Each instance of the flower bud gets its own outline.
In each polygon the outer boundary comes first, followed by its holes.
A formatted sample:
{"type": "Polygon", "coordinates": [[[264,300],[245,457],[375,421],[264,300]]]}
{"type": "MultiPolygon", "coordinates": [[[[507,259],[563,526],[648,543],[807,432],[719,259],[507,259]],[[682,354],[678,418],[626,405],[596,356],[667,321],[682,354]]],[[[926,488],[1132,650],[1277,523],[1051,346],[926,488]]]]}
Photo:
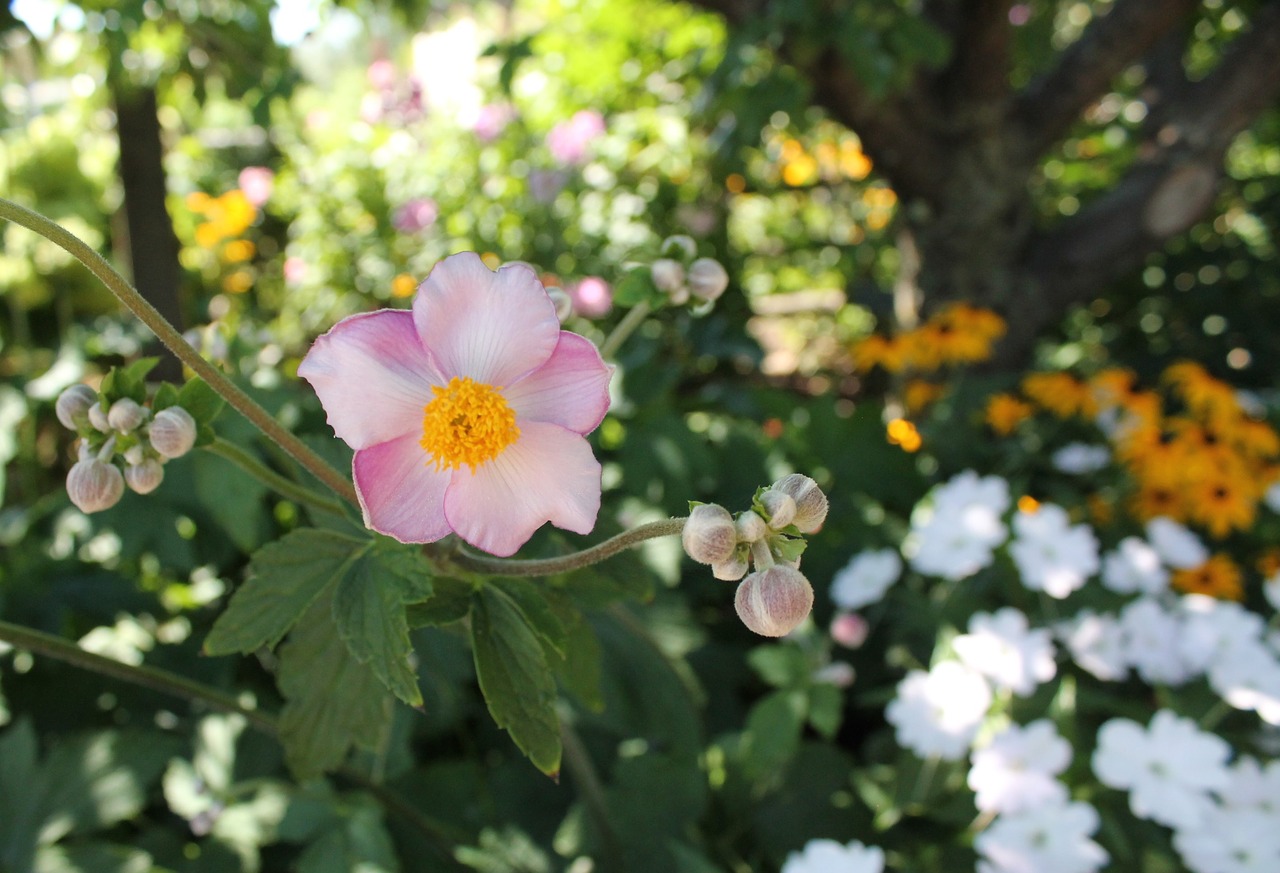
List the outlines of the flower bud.
{"type": "Polygon", "coordinates": [[[73,465],[67,477],[66,484],[68,495],[73,503],[83,512],[90,513],[109,509],[119,501],[124,492],[124,480],[120,471],[115,465],[90,457],[73,465]]]}
{"type": "Polygon", "coordinates": [[[149,433],[151,445],[159,454],[166,458],[177,458],[187,453],[194,445],[197,434],[196,422],[184,408],[175,406],[166,408],[155,414],[149,433]]]}
{"type": "Polygon", "coordinates": [[[791,496],[796,504],[796,513],[792,522],[802,533],[811,533],[819,529],[825,520],[828,512],[828,499],[813,479],[801,474],[791,474],[774,483],[771,490],[781,491],[791,496]]]}
{"type": "Polygon", "coordinates": [[[69,430],[75,431],[89,424],[88,410],[97,400],[97,394],[86,385],[79,384],[68,387],[60,394],[55,405],[55,412],[58,419],[69,430]]]}
{"type": "Polygon", "coordinates": [[[697,251],[695,242],[692,237],[684,234],[677,234],[666,238],[661,245],[661,253],[666,254],[675,254],[686,259],[694,257],[697,251]]]}
{"type": "Polygon", "coordinates": [[[147,412],[136,402],[129,398],[123,398],[113,403],[108,412],[107,418],[112,429],[125,433],[131,432],[144,422],[147,412]]]}
{"type": "Polygon", "coordinates": [[[869,625],[866,619],[857,613],[847,612],[841,612],[834,617],[829,628],[829,632],[834,642],[846,648],[857,649],[863,645],[869,633],[869,625]]]}
{"type": "Polygon", "coordinates": [[[853,685],[856,678],[856,672],[852,665],[841,661],[836,661],[826,665],[813,673],[812,677],[814,682],[833,685],[839,688],[847,688],[853,685]]]}
{"type": "Polygon", "coordinates": [[[107,414],[103,409],[100,402],[94,402],[88,407],[87,415],[89,422],[93,428],[103,433],[109,433],[112,429],[107,414]]]}
{"type": "Polygon", "coordinates": [[[724,581],[737,581],[742,579],[746,574],[749,568],[749,563],[745,555],[735,551],[733,555],[725,561],[713,564],[712,571],[714,578],[724,581]]]}
{"type": "Polygon", "coordinates": [[[755,511],[747,511],[740,514],[735,521],[739,542],[753,543],[763,539],[769,532],[768,527],[764,520],[755,511]]]}
{"type": "Polygon", "coordinates": [[[684,289],[684,267],[678,262],[667,257],[654,261],[651,268],[651,276],[655,285],[659,290],[673,295],[684,289]]]}
{"type": "Polygon", "coordinates": [[[131,466],[136,466],[142,463],[146,457],[146,450],[142,445],[138,444],[132,446],[123,452],[123,457],[126,463],[131,466]]]}
{"type": "Polygon", "coordinates": [[[752,573],[741,582],[735,595],[735,608],[741,620],[752,632],[769,637],[781,637],[798,627],[810,613],[813,605],[814,593],[809,581],[797,570],[779,564],[765,570],[752,573]]]}
{"type": "Polygon", "coordinates": [[[793,498],[784,492],[772,488],[763,492],[760,497],[760,501],[769,516],[768,526],[775,530],[780,530],[791,524],[795,518],[797,506],[793,498]]]}
{"type": "Polygon", "coordinates": [[[164,471],[160,461],[153,458],[143,460],[140,464],[130,466],[125,470],[124,477],[126,482],[130,489],[139,494],[147,494],[156,489],[162,482],[164,475],[164,471]]]}
{"type": "Polygon", "coordinates": [[[568,319],[573,309],[573,302],[570,296],[564,289],[557,287],[548,287],[546,292],[554,305],[556,315],[559,321],[563,323],[568,319]]]}
{"type": "Polygon", "coordinates": [[[688,274],[688,282],[692,295],[703,300],[713,301],[723,294],[728,285],[729,278],[725,269],[717,260],[710,258],[699,258],[691,264],[688,274]]]}
{"type": "Polygon", "coordinates": [[[733,557],[737,544],[737,531],[731,514],[721,506],[714,504],[694,506],[682,529],[682,541],[685,552],[694,560],[703,564],[717,564],[727,561],[733,557]]]}

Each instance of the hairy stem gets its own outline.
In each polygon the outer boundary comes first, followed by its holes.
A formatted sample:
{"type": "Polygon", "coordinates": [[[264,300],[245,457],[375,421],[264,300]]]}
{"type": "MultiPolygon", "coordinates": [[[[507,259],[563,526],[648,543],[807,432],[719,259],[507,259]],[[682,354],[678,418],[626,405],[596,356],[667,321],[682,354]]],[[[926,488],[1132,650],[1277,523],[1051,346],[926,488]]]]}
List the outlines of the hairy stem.
{"type": "Polygon", "coordinates": [[[307,488],[271,469],[252,454],[239,446],[218,437],[214,442],[204,447],[208,451],[231,462],[266,486],[287,499],[321,511],[337,514],[343,513],[346,505],[307,488]]]}
{"type": "Polygon", "coordinates": [[[320,481],[353,505],[358,503],[353,486],[344,474],[335,469],[280,423],[218,369],[203,358],[162,315],[99,254],[77,237],[46,217],[0,197],[0,216],[34,231],[62,248],[82,263],[187,366],[205,381],[232,406],[320,481]]]}
{"type": "Polygon", "coordinates": [[[446,558],[461,569],[489,576],[526,577],[557,575],[590,566],[649,539],[680,534],[687,518],[679,517],[647,523],[619,534],[592,547],[564,556],[552,558],[516,560],[497,558],[477,553],[463,547],[446,558]]]}

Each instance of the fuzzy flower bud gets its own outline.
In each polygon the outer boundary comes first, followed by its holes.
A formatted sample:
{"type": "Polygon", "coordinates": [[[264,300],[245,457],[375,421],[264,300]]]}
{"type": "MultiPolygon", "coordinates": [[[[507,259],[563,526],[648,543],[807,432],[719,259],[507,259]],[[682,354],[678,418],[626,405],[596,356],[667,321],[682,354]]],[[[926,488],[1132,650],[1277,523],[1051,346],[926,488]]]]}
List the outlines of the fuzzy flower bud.
{"type": "Polygon", "coordinates": [[[163,457],[173,459],[186,454],[194,445],[197,434],[196,421],[184,408],[174,406],[166,408],[155,414],[149,431],[151,445],[163,457]]]}
{"type": "Polygon", "coordinates": [[[737,545],[737,531],[731,514],[721,506],[714,504],[705,504],[693,508],[682,530],[682,541],[685,552],[695,561],[704,564],[720,564],[730,560],[733,556],[737,545]]]}
{"type": "Polygon", "coordinates": [[[115,505],[123,495],[125,484],[121,472],[115,465],[100,460],[95,457],[90,457],[79,461],[72,466],[66,481],[68,495],[73,503],[83,512],[91,513],[108,509],[115,505]]]}
{"type": "Polygon", "coordinates": [[[651,270],[652,280],[657,288],[662,291],[674,295],[684,289],[684,268],[679,262],[668,258],[657,259],[652,265],[651,270]]]}
{"type": "Polygon", "coordinates": [[[735,608],[741,620],[752,632],[769,637],[781,637],[798,627],[811,612],[814,600],[814,592],[806,577],[796,569],[781,565],[776,565],[765,570],[752,573],[741,582],[735,595],[735,608]]]}
{"type": "Polygon", "coordinates": [[[557,287],[548,287],[546,292],[554,305],[557,318],[562,324],[568,319],[573,310],[573,302],[571,297],[564,289],[557,287]]]}
{"type": "Polygon", "coordinates": [[[760,501],[769,516],[768,526],[775,530],[781,530],[792,523],[796,515],[797,506],[793,498],[787,493],[770,488],[761,494],[760,501]]]}
{"type": "Polygon", "coordinates": [[[131,432],[144,422],[147,412],[136,402],[128,398],[123,398],[113,403],[108,412],[107,419],[112,429],[125,433],[131,432]]]}
{"type": "Polygon", "coordinates": [[[109,433],[112,429],[107,414],[103,409],[100,402],[94,402],[89,407],[87,411],[87,415],[89,422],[93,428],[103,433],[109,433]]]}
{"type": "Polygon", "coordinates": [[[712,301],[721,296],[728,286],[729,277],[725,269],[717,260],[710,258],[699,258],[692,263],[688,272],[688,281],[691,292],[694,296],[703,300],[712,301]]]}
{"type": "Polygon", "coordinates": [[[801,474],[791,474],[774,483],[770,490],[781,491],[791,496],[796,505],[796,513],[792,522],[802,533],[811,533],[819,529],[825,520],[828,512],[828,499],[813,479],[801,474]]]}
{"type": "Polygon", "coordinates": [[[60,394],[55,405],[55,412],[58,419],[69,430],[75,431],[88,424],[88,410],[97,400],[97,395],[89,386],[78,384],[69,387],[60,394]]]}
{"type": "Polygon", "coordinates": [[[736,552],[729,559],[712,565],[712,571],[714,578],[724,581],[737,581],[742,579],[746,574],[749,568],[749,562],[745,556],[736,552]]]}
{"type": "Polygon", "coordinates": [[[661,246],[661,253],[666,254],[676,254],[687,260],[696,254],[696,244],[692,237],[684,234],[678,234],[665,238],[661,246]]]}
{"type": "Polygon", "coordinates": [[[140,465],[146,459],[146,450],[142,445],[136,444],[127,449],[123,453],[123,457],[126,464],[132,466],[140,465]]]}
{"type": "Polygon", "coordinates": [[[769,533],[768,526],[762,518],[754,511],[747,511],[740,514],[736,520],[736,525],[739,542],[753,543],[762,539],[769,533]]]}
{"type": "Polygon", "coordinates": [[[163,467],[157,459],[152,458],[144,460],[139,464],[129,466],[125,471],[124,475],[125,481],[131,490],[139,494],[147,494],[156,489],[162,482],[164,475],[163,467]]]}
{"type": "Polygon", "coordinates": [[[843,612],[836,615],[832,620],[829,631],[834,642],[846,648],[853,649],[858,649],[864,644],[869,633],[869,624],[866,619],[857,613],[843,612]]]}

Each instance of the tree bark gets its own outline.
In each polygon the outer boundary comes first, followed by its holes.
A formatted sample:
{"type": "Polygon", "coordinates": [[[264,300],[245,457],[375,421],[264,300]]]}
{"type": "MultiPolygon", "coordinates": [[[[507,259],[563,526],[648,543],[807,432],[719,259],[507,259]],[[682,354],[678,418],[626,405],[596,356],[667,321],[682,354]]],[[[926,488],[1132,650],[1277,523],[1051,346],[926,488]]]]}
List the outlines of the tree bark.
{"type": "MultiPolygon", "coordinates": [[[[179,246],[166,205],[166,182],[163,164],[163,148],[157,112],[157,96],[154,87],[133,87],[116,81],[112,83],[117,119],[117,133],[119,144],[119,173],[124,193],[124,206],[127,219],[127,247],[129,268],[135,287],[175,327],[182,331],[183,320],[180,296],[181,270],[178,258],[179,246]]],[[[182,371],[180,361],[157,343],[149,352],[162,357],[152,376],[164,380],[181,381],[182,371]]]]}

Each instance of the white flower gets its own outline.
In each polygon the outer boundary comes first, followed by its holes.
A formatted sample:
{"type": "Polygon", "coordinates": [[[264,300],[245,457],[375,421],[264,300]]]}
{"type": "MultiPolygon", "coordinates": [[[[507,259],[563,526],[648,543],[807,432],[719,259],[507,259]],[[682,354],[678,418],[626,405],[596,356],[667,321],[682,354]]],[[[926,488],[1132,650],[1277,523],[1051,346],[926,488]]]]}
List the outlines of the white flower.
{"type": "MultiPolygon", "coordinates": [[[[1010,503],[1009,488],[1006,480],[997,476],[979,477],[977,473],[967,469],[936,489],[933,496],[934,504],[939,512],[975,507],[984,507],[998,517],[1008,510],[1010,503]]],[[[999,545],[997,541],[991,545],[999,545]]]]}
{"type": "Polygon", "coordinates": [[[996,476],[980,477],[972,471],[965,471],[934,490],[931,501],[918,506],[912,518],[912,532],[904,548],[912,567],[919,572],[958,581],[989,565],[993,559],[993,550],[1007,540],[1008,532],[1000,517],[1009,507],[1008,483],[996,476]]]}
{"type": "Polygon", "coordinates": [[[954,651],[965,665],[989,678],[997,688],[1007,689],[1020,696],[1030,695],[1038,685],[1052,678],[1056,672],[1051,634],[1047,629],[1029,630],[1027,617],[1015,608],[1005,607],[993,614],[975,613],[969,621],[969,633],[958,637],[953,642],[954,651]]]}
{"type": "Polygon", "coordinates": [[[855,840],[845,845],[829,839],[817,839],[808,841],[801,852],[790,852],[780,873],[882,873],[884,864],[884,852],[878,847],[868,847],[855,840]]]}
{"type": "Polygon", "coordinates": [[[1125,635],[1119,623],[1113,616],[1096,614],[1088,609],[1077,614],[1075,618],[1057,628],[1058,636],[1063,640],[1076,664],[1099,679],[1106,681],[1121,681],[1128,675],[1129,663],[1125,650],[1125,635]]]}
{"type": "Polygon", "coordinates": [[[1097,572],[1099,567],[1097,540],[1087,524],[1070,525],[1066,509],[1046,502],[1032,512],[1019,511],[1014,517],[1013,524],[1016,538],[1008,550],[1020,572],[1023,584],[1030,590],[1042,590],[1053,597],[1061,599],[1081,587],[1089,576],[1097,572]]]}
{"type": "Polygon", "coordinates": [[[1153,718],[1148,729],[1128,719],[1111,719],[1100,728],[1092,766],[1100,781],[1109,787],[1130,790],[1129,805],[1134,814],[1174,828],[1195,828],[1203,823],[1213,805],[1208,792],[1225,789],[1230,780],[1225,764],[1232,750],[1221,737],[1200,730],[1193,721],[1162,708],[1153,718]]]}
{"type": "Polygon", "coordinates": [[[1197,673],[1207,671],[1219,660],[1234,658],[1233,649],[1247,648],[1252,649],[1261,645],[1266,626],[1261,617],[1237,603],[1201,595],[1187,595],[1180,599],[1179,610],[1182,620],[1179,647],[1182,659],[1197,673]]]}
{"type": "Polygon", "coordinates": [[[1176,615],[1168,612],[1152,598],[1140,598],[1127,605],[1121,612],[1119,621],[1122,632],[1125,657],[1128,664],[1136,670],[1143,680],[1151,684],[1179,685],[1191,678],[1193,673],[1181,654],[1179,642],[1183,624],[1176,615]]]}
{"type": "Polygon", "coordinates": [[[1162,516],[1151,519],[1145,526],[1148,540],[1167,566],[1176,569],[1191,569],[1204,564],[1209,558],[1208,550],[1196,535],[1179,523],[1167,517],[1162,516]]]}
{"type": "Polygon", "coordinates": [[[1272,650],[1259,641],[1243,644],[1235,644],[1211,664],[1208,671],[1209,684],[1234,708],[1247,711],[1256,711],[1260,718],[1269,724],[1280,726],[1280,661],[1272,650]]]}
{"type": "Polygon", "coordinates": [[[1263,592],[1266,599],[1273,609],[1280,611],[1280,572],[1278,572],[1264,581],[1263,592]]]}
{"type": "Polygon", "coordinates": [[[1159,554],[1145,541],[1137,537],[1131,536],[1123,539],[1114,550],[1106,554],[1103,560],[1102,582],[1109,590],[1122,594],[1142,593],[1147,594],[1157,594],[1167,589],[1170,575],[1161,562],[1159,554]]]}
{"type": "Polygon", "coordinates": [[[1215,805],[1208,812],[1204,822],[1199,828],[1178,830],[1174,835],[1174,845],[1188,868],[1194,873],[1274,873],[1280,869],[1280,832],[1275,815],[1256,808],[1240,810],[1215,805]]]}
{"type": "Polygon", "coordinates": [[[894,725],[898,743],[921,757],[937,756],[950,760],[958,760],[966,754],[991,703],[991,691],[984,678],[955,661],[946,661],[936,665],[928,672],[916,670],[910,672],[898,685],[896,696],[886,707],[886,719],[894,725]]]}
{"type": "Polygon", "coordinates": [[[1077,475],[1089,474],[1104,469],[1110,462],[1111,454],[1108,446],[1073,442],[1057,450],[1051,457],[1051,463],[1058,470],[1065,473],[1077,475]]]}
{"type": "Polygon", "coordinates": [[[1229,770],[1229,782],[1221,794],[1222,805],[1234,809],[1257,808],[1273,816],[1280,816],[1280,760],[1271,760],[1264,767],[1255,757],[1241,756],[1229,770]]]}
{"type": "Polygon", "coordinates": [[[843,609],[854,610],[879,601],[887,590],[901,575],[903,565],[897,551],[892,549],[866,550],[856,555],[834,576],[830,590],[831,599],[843,609]]]}
{"type": "Polygon", "coordinates": [[[984,873],[1093,873],[1109,861],[1108,853],[1090,838],[1099,826],[1099,816],[1092,806],[1081,802],[1041,806],[1018,814],[1000,816],[974,840],[974,846],[982,857],[978,869],[984,873]]]}
{"type": "Polygon", "coordinates": [[[1025,726],[1013,725],[995,736],[988,746],[975,752],[967,783],[976,794],[975,805],[981,812],[1014,813],[1051,803],[1064,803],[1069,799],[1066,787],[1055,778],[1067,768],[1072,756],[1071,745],[1060,736],[1052,722],[1042,718],[1025,726]]]}

